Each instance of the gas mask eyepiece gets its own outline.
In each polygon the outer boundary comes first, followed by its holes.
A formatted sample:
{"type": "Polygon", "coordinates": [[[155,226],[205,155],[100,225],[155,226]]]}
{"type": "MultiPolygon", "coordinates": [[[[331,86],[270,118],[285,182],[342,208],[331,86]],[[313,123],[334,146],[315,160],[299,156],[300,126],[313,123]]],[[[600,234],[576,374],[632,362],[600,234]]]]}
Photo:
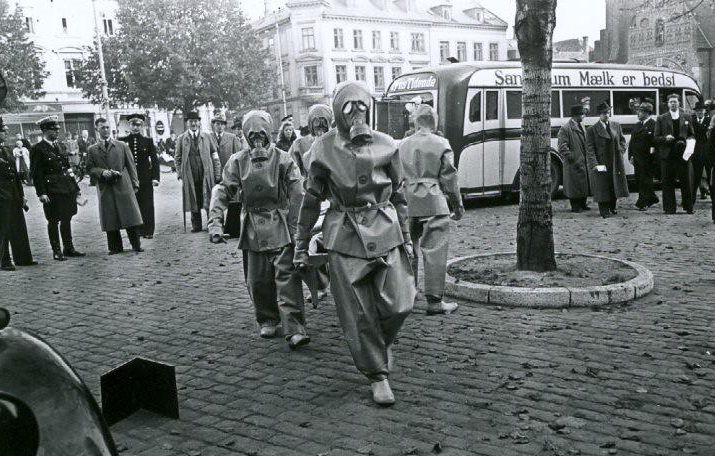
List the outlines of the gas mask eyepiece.
{"type": "Polygon", "coordinates": [[[349,134],[351,141],[362,140],[369,140],[372,136],[370,127],[367,123],[367,117],[368,107],[363,101],[358,100],[356,101],[348,101],[343,107],[342,112],[350,128],[349,134]]]}

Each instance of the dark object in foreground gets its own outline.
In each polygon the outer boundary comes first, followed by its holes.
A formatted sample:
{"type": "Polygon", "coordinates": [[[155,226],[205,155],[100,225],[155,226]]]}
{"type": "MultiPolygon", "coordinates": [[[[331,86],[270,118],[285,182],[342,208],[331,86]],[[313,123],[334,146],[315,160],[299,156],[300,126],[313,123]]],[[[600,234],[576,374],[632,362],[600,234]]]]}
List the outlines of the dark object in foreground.
{"type": "Polygon", "coordinates": [[[140,409],[148,410],[175,419],[179,418],[177,391],[174,366],[140,358],[136,358],[100,377],[101,385],[102,407],[107,422],[111,425],[121,421],[140,409]]]}
{"type": "Polygon", "coordinates": [[[0,307],[0,371],[5,375],[0,375],[0,455],[26,456],[47,455],[81,455],[114,456],[118,455],[113,439],[96,402],[82,380],[62,356],[44,341],[37,337],[17,329],[6,327],[9,322],[9,313],[0,307]]]}

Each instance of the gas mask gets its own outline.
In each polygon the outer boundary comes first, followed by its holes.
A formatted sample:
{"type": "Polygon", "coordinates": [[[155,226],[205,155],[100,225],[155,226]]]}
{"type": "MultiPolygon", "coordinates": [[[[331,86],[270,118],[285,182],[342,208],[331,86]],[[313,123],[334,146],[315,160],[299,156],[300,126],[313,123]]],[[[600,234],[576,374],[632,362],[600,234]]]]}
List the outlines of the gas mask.
{"type": "Polygon", "coordinates": [[[308,127],[310,132],[314,137],[318,137],[326,133],[330,130],[333,118],[332,112],[328,106],[321,104],[317,104],[312,106],[311,106],[308,112],[308,127]]]}
{"type": "Polygon", "coordinates": [[[251,148],[255,150],[261,150],[266,149],[270,146],[271,142],[270,140],[272,127],[272,117],[267,112],[259,110],[249,111],[244,117],[242,127],[245,138],[246,137],[251,148]]]}
{"type": "Polygon", "coordinates": [[[251,132],[248,137],[248,142],[252,149],[260,149],[267,148],[270,142],[265,133],[261,131],[259,132],[251,132]]]}
{"type": "Polygon", "coordinates": [[[339,84],[336,88],[334,94],[333,108],[336,113],[336,123],[341,136],[357,144],[361,144],[369,141],[372,137],[372,132],[369,124],[370,108],[372,100],[372,96],[367,88],[363,83],[350,81],[339,84]]]}

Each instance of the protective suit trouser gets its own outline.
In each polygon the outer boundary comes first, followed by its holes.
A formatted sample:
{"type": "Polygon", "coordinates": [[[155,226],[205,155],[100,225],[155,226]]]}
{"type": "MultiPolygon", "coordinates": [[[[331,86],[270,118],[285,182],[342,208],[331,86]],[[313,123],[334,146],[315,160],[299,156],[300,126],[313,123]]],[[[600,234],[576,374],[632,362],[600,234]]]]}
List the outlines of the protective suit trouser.
{"type": "Polygon", "coordinates": [[[394,341],[404,321],[412,310],[416,293],[413,282],[409,259],[402,246],[391,249],[386,256],[370,259],[353,257],[330,251],[328,259],[331,289],[341,325],[356,367],[372,382],[384,380],[389,376],[388,361],[388,349],[394,341]]]}
{"type": "Polygon", "coordinates": [[[409,218],[410,233],[415,251],[414,257],[412,261],[414,275],[416,281],[418,274],[418,262],[417,249],[421,252],[424,269],[424,291],[426,298],[429,302],[441,302],[445,291],[446,267],[448,256],[449,228],[449,215],[440,215],[436,216],[409,218]]]}
{"type": "Polygon", "coordinates": [[[276,324],[281,321],[286,338],[296,334],[306,334],[305,323],[304,305],[301,280],[293,265],[294,245],[288,245],[280,249],[267,252],[244,251],[247,255],[247,282],[250,295],[254,305],[257,320],[259,324],[276,324]]]}

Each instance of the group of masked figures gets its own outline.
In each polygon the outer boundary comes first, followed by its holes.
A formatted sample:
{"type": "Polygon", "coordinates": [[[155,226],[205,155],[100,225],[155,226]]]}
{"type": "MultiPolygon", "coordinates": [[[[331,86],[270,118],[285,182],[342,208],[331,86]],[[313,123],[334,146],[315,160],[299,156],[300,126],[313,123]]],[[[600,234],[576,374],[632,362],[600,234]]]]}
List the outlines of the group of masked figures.
{"type": "Polygon", "coordinates": [[[395,402],[388,380],[393,363],[393,346],[401,327],[413,308],[416,295],[416,245],[422,255],[425,271],[425,292],[428,314],[452,313],[458,305],[443,302],[450,216],[458,220],[464,212],[451,150],[447,140],[435,134],[437,118],[433,108],[424,104],[414,115],[417,131],[398,147],[390,136],[370,130],[371,96],[364,84],[347,82],[335,87],[333,109],[321,104],[310,108],[308,122],[310,134],[295,141],[287,153],[271,143],[272,118],[265,111],[251,111],[243,116],[242,129],[249,147],[229,157],[218,184],[212,188],[209,209],[209,238],[212,243],[225,242],[225,217],[231,203],[241,202],[239,247],[243,252],[246,279],[261,337],[274,337],[282,333],[292,350],[310,343],[306,324],[303,286],[307,271],[315,267],[310,258],[318,251],[327,257],[327,269],[318,283],[330,287],[344,335],[357,369],[370,380],[373,400],[384,406],[395,402]]]}

